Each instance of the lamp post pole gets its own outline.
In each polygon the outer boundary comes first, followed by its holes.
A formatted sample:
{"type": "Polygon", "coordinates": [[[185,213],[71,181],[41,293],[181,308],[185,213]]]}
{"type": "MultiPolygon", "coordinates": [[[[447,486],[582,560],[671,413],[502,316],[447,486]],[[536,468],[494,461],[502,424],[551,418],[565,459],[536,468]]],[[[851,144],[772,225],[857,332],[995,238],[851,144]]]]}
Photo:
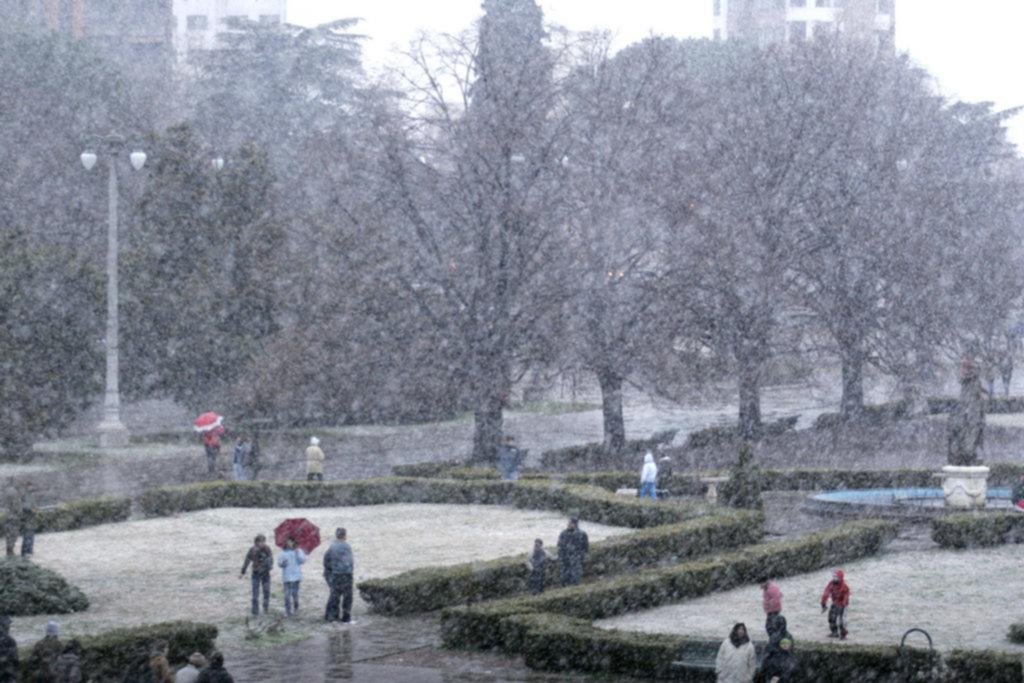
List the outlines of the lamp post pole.
{"type": "MultiPolygon", "coordinates": [[[[117,159],[126,142],[118,135],[111,135],[103,141],[108,155],[108,218],[106,271],[107,277],[106,373],[103,416],[97,427],[99,446],[105,448],[115,448],[128,446],[130,439],[130,434],[120,417],[119,364],[119,316],[118,265],[119,246],[118,237],[118,197],[119,193],[117,169],[117,159]]],[[[131,165],[140,171],[147,157],[143,152],[135,151],[130,154],[131,165]]],[[[88,151],[80,156],[83,164],[88,171],[96,164],[97,155],[88,151]]]]}

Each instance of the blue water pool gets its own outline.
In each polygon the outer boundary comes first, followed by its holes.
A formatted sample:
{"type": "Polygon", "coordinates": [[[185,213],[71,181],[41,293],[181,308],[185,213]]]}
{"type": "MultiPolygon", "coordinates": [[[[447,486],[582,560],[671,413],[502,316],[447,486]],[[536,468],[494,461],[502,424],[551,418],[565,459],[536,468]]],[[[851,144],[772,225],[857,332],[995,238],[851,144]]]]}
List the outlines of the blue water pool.
{"type": "MultiPolygon", "coordinates": [[[[828,491],[810,496],[804,507],[810,512],[821,514],[878,517],[931,517],[956,511],[946,508],[942,488],[878,488],[828,491]]],[[[1012,508],[1009,488],[988,488],[987,510],[1006,511],[1012,508]]]]}

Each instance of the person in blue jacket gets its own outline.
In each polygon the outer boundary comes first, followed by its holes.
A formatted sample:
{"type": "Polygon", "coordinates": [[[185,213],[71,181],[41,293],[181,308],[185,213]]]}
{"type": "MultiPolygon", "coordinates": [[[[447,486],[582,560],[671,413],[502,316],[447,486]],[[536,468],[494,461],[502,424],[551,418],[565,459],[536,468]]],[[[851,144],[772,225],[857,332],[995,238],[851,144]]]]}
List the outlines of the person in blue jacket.
{"type": "Polygon", "coordinates": [[[307,557],[303,550],[298,548],[294,538],[288,537],[285,542],[285,547],[278,559],[278,565],[283,569],[283,578],[285,609],[286,617],[298,611],[299,605],[299,590],[302,577],[301,565],[305,563],[307,557]]]}

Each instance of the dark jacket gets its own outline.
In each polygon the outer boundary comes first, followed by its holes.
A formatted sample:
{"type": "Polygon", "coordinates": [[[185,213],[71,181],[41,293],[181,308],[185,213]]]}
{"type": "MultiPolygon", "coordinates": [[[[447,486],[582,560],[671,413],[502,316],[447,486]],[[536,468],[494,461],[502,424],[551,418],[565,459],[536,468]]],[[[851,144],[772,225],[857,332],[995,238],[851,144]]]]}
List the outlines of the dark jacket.
{"type": "Polygon", "coordinates": [[[560,533],[558,541],[558,557],[563,565],[582,565],[584,559],[589,550],[589,537],[585,532],[577,528],[573,530],[565,529],[560,533]]]}
{"type": "Polygon", "coordinates": [[[5,627],[0,633],[0,683],[14,683],[18,681],[19,671],[19,660],[16,641],[8,634],[5,627]]]}
{"type": "Polygon", "coordinates": [[[54,671],[54,680],[57,683],[81,683],[83,679],[80,659],[78,655],[72,652],[67,652],[60,655],[55,664],[54,671]]]}
{"type": "Polygon", "coordinates": [[[150,663],[149,651],[145,649],[141,649],[135,652],[122,680],[122,683],[156,683],[150,663]]]}
{"type": "Polygon", "coordinates": [[[241,570],[241,574],[245,574],[250,564],[253,566],[253,575],[269,575],[273,567],[273,554],[268,544],[261,547],[254,544],[247,553],[241,570]]]}
{"type": "Polygon", "coordinates": [[[251,451],[251,444],[247,441],[236,443],[233,453],[233,464],[237,465],[246,466],[249,464],[249,458],[251,451]]]}
{"type": "Polygon", "coordinates": [[[223,666],[215,666],[211,664],[211,666],[202,670],[197,679],[197,683],[234,683],[233,677],[230,674],[223,666]]]}
{"type": "Polygon", "coordinates": [[[769,680],[776,675],[783,683],[790,679],[796,667],[794,652],[795,648],[795,642],[792,636],[788,631],[785,617],[778,615],[775,622],[777,627],[771,635],[769,641],[762,664],[762,670],[765,680],[769,680]],[[789,648],[784,648],[783,641],[789,641],[789,648]]]}
{"type": "Polygon", "coordinates": [[[350,546],[347,542],[341,541],[335,541],[325,554],[323,559],[324,571],[324,576],[329,579],[332,575],[339,574],[352,574],[354,570],[354,557],[350,546]]]}
{"type": "Polygon", "coordinates": [[[63,651],[64,645],[57,636],[48,635],[34,645],[31,651],[29,669],[34,672],[37,683],[54,680],[54,666],[63,651]]]}

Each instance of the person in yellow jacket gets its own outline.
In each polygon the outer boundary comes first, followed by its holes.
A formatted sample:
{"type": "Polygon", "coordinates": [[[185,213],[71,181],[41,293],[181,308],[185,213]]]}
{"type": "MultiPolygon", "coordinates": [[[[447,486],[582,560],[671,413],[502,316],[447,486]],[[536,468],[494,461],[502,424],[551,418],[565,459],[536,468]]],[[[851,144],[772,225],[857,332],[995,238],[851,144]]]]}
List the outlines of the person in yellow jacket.
{"type": "Polygon", "coordinates": [[[323,465],[325,458],[324,452],[319,446],[320,441],[316,436],[310,437],[310,444],[306,451],[306,459],[307,481],[323,481],[323,465]]]}

